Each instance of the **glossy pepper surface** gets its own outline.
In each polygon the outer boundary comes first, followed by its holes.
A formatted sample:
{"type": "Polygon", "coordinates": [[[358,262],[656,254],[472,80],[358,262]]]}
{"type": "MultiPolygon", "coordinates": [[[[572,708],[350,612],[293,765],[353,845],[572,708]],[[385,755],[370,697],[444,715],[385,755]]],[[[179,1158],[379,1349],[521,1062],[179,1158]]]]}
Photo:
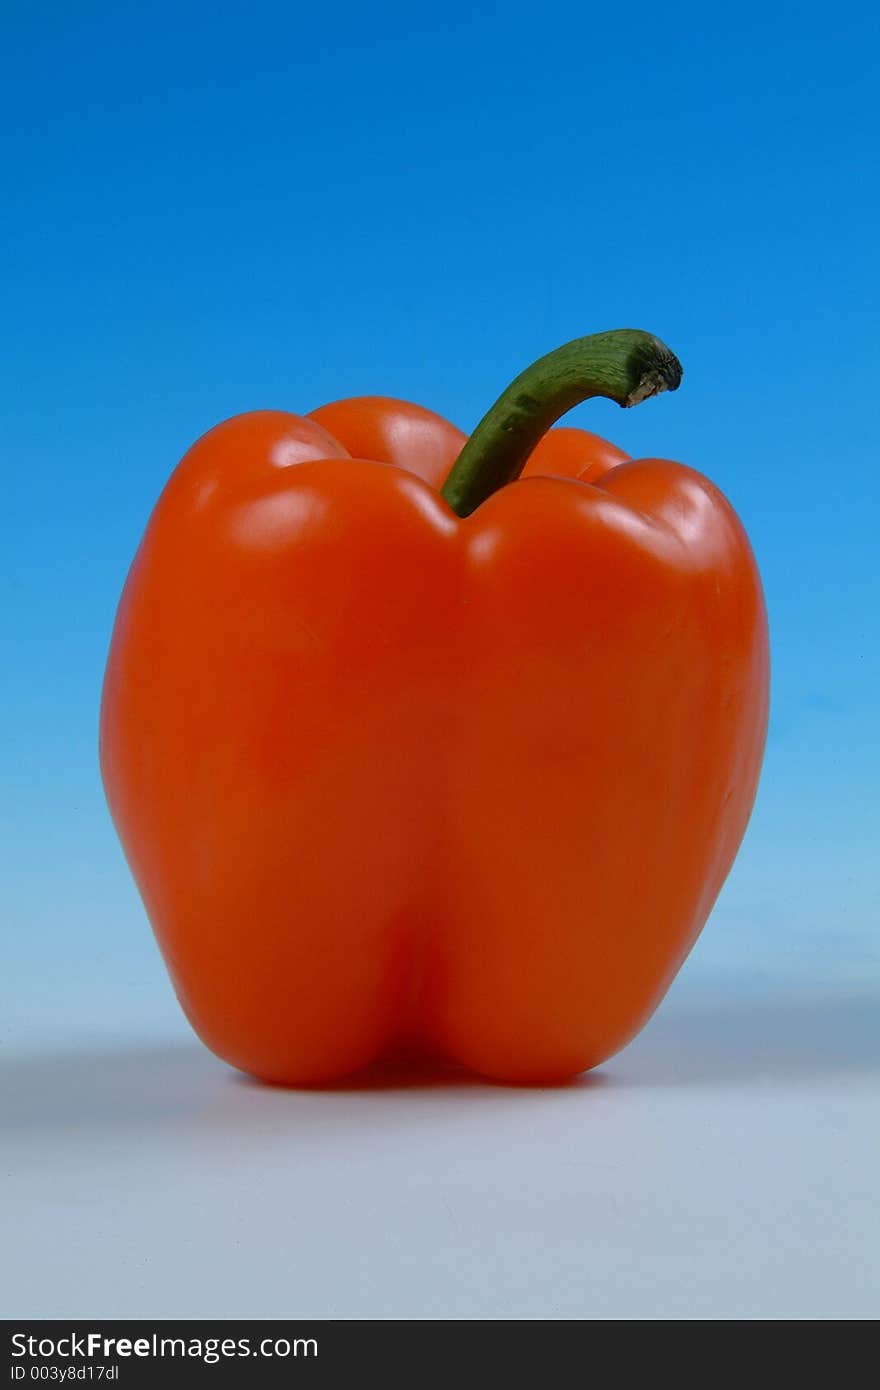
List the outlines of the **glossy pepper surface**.
{"type": "Polygon", "coordinates": [[[760,582],[745,533],[730,506],[706,477],[674,462],[634,460],[587,432],[547,426],[578,400],[601,393],[627,406],[679,382],[678,362],[650,336],[626,330],[575,341],[521,375],[470,438],[430,411],[381,397],[341,401],[304,416],[265,410],[232,418],[200,438],[173,473],[148,524],[121,599],[106,673],[101,722],[102,771],[115,822],[183,1008],[206,1045],[238,1068],[279,1084],[315,1084],[342,1077],[403,1044],[505,1080],[554,1081],[594,1066],[625,1044],[654,1010],[700,930],[736,854],[755,796],[767,718],[768,646],[760,582]]]}

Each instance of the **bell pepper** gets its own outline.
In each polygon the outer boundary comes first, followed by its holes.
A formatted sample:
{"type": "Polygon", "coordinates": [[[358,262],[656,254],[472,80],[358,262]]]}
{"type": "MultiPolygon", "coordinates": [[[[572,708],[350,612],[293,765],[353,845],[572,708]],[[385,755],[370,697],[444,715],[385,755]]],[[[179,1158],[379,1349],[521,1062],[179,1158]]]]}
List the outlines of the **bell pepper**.
{"type": "Polygon", "coordinates": [[[303,417],[274,410],[239,415],[209,431],[186,454],[161,494],[127,578],[112,637],[102,702],[100,759],[111,812],[184,1011],[205,1043],[234,1066],[276,1084],[325,1084],[404,1046],[509,1082],[553,1082],[595,1066],[624,1045],[651,1015],[702,928],[741,842],[756,791],[768,713],[768,640],[760,580],[744,530],[727,501],[701,473],[659,458],[634,461],[585,431],[550,426],[574,404],[599,394],[627,407],[680,382],[678,359],[651,335],[626,329],[576,340],[532,365],[504,392],[469,439],[430,410],[381,397],[336,402],[303,417]]]}

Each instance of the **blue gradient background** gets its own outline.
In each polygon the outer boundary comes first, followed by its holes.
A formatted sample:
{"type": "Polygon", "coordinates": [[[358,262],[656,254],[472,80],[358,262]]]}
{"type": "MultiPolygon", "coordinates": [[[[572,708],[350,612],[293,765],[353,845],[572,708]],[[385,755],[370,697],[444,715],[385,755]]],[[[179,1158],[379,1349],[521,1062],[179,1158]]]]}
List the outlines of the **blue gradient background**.
{"type": "Polygon", "coordinates": [[[729,15],[698,5],[449,5],[419,14],[411,3],[342,4],[320,10],[279,4],[3,5],[2,456],[3,991],[0,1041],[18,1045],[57,1034],[150,1035],[184,1028],[104,806],[95,753],[99,690],[115,605],[142,528],[167,475],[190,442],[222,417],[259,406],[305,410],[342,395],[380,392],[424,402],[468,429],[507,380],[534,356],[579,333],[617,326],[644,326],[668,340],[686,365],[681,393],[627,413],[597,402],[576,416],[632,453],[675,457],[707,472],[736,505],[752,538],[766,586],[774,655],[773,720],[758,805],[740,859],[683,978],[733,989],[877,983],[877,643],[878,369],[876,9],[744,5],[729,15]]]}

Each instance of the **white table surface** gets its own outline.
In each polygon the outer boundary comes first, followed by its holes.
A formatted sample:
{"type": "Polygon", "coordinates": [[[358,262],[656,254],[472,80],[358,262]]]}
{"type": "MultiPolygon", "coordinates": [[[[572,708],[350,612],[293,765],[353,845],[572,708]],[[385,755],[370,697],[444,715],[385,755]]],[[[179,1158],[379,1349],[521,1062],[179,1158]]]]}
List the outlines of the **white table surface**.
{"type": "Polygon", "coordinates": [[[7,1037],[1,1051],[3,1245],[0,1304],[4,1317],[219,1317],[706,1319],[863,1319],[880,1313],[880,1012],[876,990],[810,985],[774,992],[773,982],[721,986],[686,972],[640,1040],[593,1076],[561,1089],[504,1088],[467,1080],[382,1076],[327,1092],[287,1092],[259,1087],[219,1064],[191,1036],[171,1004],[151,1037],[87,1035],[83,1028],[7,1037]]]}

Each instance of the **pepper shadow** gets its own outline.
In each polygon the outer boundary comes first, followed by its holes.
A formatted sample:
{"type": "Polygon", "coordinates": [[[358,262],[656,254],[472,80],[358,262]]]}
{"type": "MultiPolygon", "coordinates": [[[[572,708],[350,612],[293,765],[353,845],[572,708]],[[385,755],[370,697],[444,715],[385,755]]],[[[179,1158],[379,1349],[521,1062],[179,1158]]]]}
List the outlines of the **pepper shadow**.
{"type": "Polygon", "coordinates": [[[227,1068],[196,1042],[54,1051],[8,1058],[0,1066],[0,1123],[6,1134],[139,1128],[152,1131],[169,1126],[240,1131],[251,1126],[345,1126],[354,1110],[411,1113],[414,1096],[421,1110],[443,1106],[532,1106],[545,1097],[569,1096],[572,1104],[586,1103],[597,1088],[645,1088],[804,1081],[836,1075],[854,1077],[880,1073],[880,999],[873,994],[826,997],[668,1001],[636,1041],[600,1069],[560,1086],[542,1087],[495,1084],[450,1065],[419,1066],[403,1059],[387,1060],[330,1087],[300,1089],[268,1086],[227,1068]]]}

